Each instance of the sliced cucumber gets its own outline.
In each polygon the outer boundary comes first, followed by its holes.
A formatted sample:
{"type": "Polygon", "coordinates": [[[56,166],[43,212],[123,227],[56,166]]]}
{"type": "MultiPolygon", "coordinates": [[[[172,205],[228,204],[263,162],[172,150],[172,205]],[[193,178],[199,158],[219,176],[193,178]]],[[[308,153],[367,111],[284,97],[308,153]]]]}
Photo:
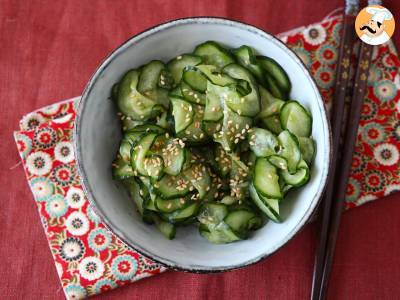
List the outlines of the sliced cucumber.
{"type": "Polygon", "coordinates": [[[126,161],[121,158],[118,158],[113,162],[112,167],[113,178],[119,180],[126,179],[134,176],[134,172],[130,164],[126,161]]]}
{"type": "Polygon", "coordinates": [[[236,232],[240,233],[245,236],[246,236],[253,223],[249,222],[253,219],[258,217],[254,212],[247,210],[241,209],[243,210],[236,210],[231,212],[225,217],[224,221],[230,228],[236,232]]]}
{"type": "Polygon", "coordinates": [[[225,216],[228,214],[228,210],[226,205],[218,203],[205,203],[200,209],[199,213],[197,217],[199,222],[206,225],[213,225],[215,226],[224,220],[225,216]]]}
{"type": "Polygon", "coordinates": [[[216,144],[214,148],[214,154],[216,165],[217,172],[223,177],[225,177],[230,173],[232,165],[232,161],[230,157],[223,148],[220,144],[216,144]]]}
{"type": "Polygon", "coordinates": [[[202,126],[202,122],[204,114],[204,107],[197,105],[192,104],[193,110],[193,120],[189,126],[183,131],[180,132],[177,136],[190,145],[196,145],[205,143],[208,139],[208,135],[204,132],[202,126]]]}
{"type": "Polygon", "coordinates": [[[162,214],[162,217],[169,222],[174,224],[176,223],[180,223],[196,215],[198,211],[199,207],[199,203],[195,202],[182,209],[178,210],[177,210],[171,213],[166,213],[162,214]]]}
{"type": "Polygon", "coordinates": [[[299,137],[298,139],[301,153],[302,155],[302,157],[308,165],[311,165],[314,159],[315,155],[315,144],[313,139],[311,138],[299,137]]]}
{"type": "Polygon", "coordinates": [[[280,149],[278,153],[278,155],[282,156],[283,157],[287,160],[288,167],[288,171],[292,174],[296,172],[297,170],[298,163],[300,162],[301,158],[301,154],[298,141],[296,137],[287,130],[284,130],[286,131],[282,131],[278,136],[278,138],[280,145],[280,149]]]}
{"type": "Polygon", "coordinates": [[[188,54],[184,54],[175,58],[169,62],[168,61],[167,67],[171,74],[173,78],[176,85],[181,81],[183,69],[188,66],[194,66],[199,64],[202,62],[202,58],[196,55],[188,54]]]}
{"type": "Polygon", "coordinates": [[[146,157],[147,153],[151,147],[157,136],[157,133],[149,133],[144,136],[137,145],[133,147],[131,155],[131,164],[133,169],[138,171],[141,175],[154,177],[157,178],[161,176],[163,171],[163,161],[161,157],[156,155],[152,157],[146,157]]]}
{"type": "Polygon", "coordinates": [[[283,101],[273,97],[266,89],[261,86],[259,86],[260,96],[261,110],[259,114],[258,113],[257,118],[261,119],[269,117],[273,115],[279,115],[281,107],[285,104],[285,101],[283,101]]]}
{"type": "Polygon", "coordinates": [[[269,131],[265,129],[259,128],[252,128],[248,135],[249,142],[250,148],[257,157],[265,157],[276,154],[279,149],[279,144],[278,140],[274,134],[269,131]]]}
{"type": "Polygon", "coordinates": [[[134,120],[144,121],[157,115],[163,110],[161,106],[155,101],[143,95],[137,91],[137,87],[139,76],[139,72],[136,70],[131,70],[125,74],[120,83],[119,88],[118,96],[117,105],[119,109],[125,116],[129,117],[134,120]]]}
{"type": "Polygon", "coordinates": [[[245,96],[241,97],[239,105],[232,103],[230,108],[237,112],[240,115],[252,117],[258,114],[260,110],[260,104],[259,93],[256,81],[249,71],[241,66],[236,64],[230,64],[223,69],[223,73],[227,74],[233,78],[247,81],[250,85],[251,89],[251,92],[245,96]]]}
{"type": "Polygon", "coordinates": [[[307,111],[307,110],[296,101],[287,101],[282,107],[280,113],[280,117],[282,128],[288,130],[294,134],[299,137],[308,137],[311,135],[312,125],[312,119],[311,115],[307,111]]]}
{"type": "Polygon", "coordinates": [[[200,71],[195,68],[191,67],[186,67],[183,72],[182,78],[184,82],[190,86],[193,89],[202,93],[206,92],[207,86],[207,77],[200,71]]]}
{"type": "Polygon", "coordinates": [[[299,163],[297,172],[293,174],[291,174],[286,170],[281,170],[280,173],[282,177],[287,184],[292,186],[299,187],[307,183],[310,177],[309,170],[308,166],[304,160],[303,160],[299,163]]]}
{"type": "Polygon", "coordinates": [[[139,184],[132,178],[130,178],[123,181],[124,186],[125,185],[129,192],[130,197],[134,202],[136,206],[137,210],[142,217],[143,215],[144,210],[143,203],[143,197],[141,196],[139,184]]]}
{"type": "Polygon", "coordinates": [[[279,214],[274,210],[265,202],[261,199],[255,188],[251,183],[249,189],[251,198],[256,205],[261,211],[265,213],[268,218],[277,223],[281,223],[283,221],[282,220],[279,214]]]}
{"type": "Polygon", "coordinates": [[[265,72],[264,75],[265,86],[266,86],[273,96],[279,99],[285,99],[285,101],[288,97],[288,96],[284,91],[280,89],[274,77],[272,77],[269,73],[265,72]]]}
{"type": "Polygon", "coordinates": [[[274,115],[261,119],[262,123],[265,127],[267,129],[276,134],[280,134],[283,130],[281,126],[279,115],[274,115]]]}
{"type": "Polygon", "coordinates": [[[199,199],[200,199],[204,198],[210,187],[211,182],[209,174],[209,172],[206,166],[201,164],[193,164],[190,168],[184,171],[183,174],[186,179],[191,182],[191,183],[198,192],[199,194],[199,199]]]}
{"type": "MultiPolygon", "coordinates": [[[[273,78],[277,85],[284,95],[288,96],[290,94],[291,88],[291,83],[289,78],[285,70],[273,59],[269,57],[263,56],[257,56],[257,60],[264,70],[273,78]]],[[[286,98],[281,98],[284,99],[286,98]]]]}
{"type": "Polygon", "coordinates": [[[124,161],[126,161],[129,165],[130,159],[130,157],[132,145],[128,140],[124,138],[121,142],[119,150],[119,153],[124,161]]]}
{"type": "Polygon", "coordinates": [[[183,197],[172,199],[164,199],[160,197],[157,197],[155,201],[155,206],[157,210],[163,213],[170,213],[180,209],[182,209],[186,207],[191,204],[191,201],[185,197],[183,197]]]}
{"type": "Polygon", "coordinates": [[[222,130],[216,133],[213,137],[215,142],[217,142],[221,144],[225,151],[232,152],[240,142],[244,140],[247,132],[250,128],[252,123],[252,119],[248,117],[241,116],[232,111],[227,105],[224,105],[224,114],[222,130]]]}
{"type": "Polygon", "coordinates": [[[210,242],[216,244],[224,244],[229,243],[240,240],[241,238],[235,233],[233,231],[228,225],[222,222],[218,224],[218,225],[211,229],[208,228],[208,226],[200,226],[199,229],[200,234],[210,242]]]}
{"type": "Polygon", "coordinates": [[[163,199],[169,199],[180,198],[186,196],[190,191],[191,183],[183,176],[180,173],[178,176],[164,175],[158,182],[154,184],[154,187],[163,199]]]}
{"type": "Polygon", "coordinates": [[[213,41],[208,41],[197,46],[194,51],[194,54],[199,56],[203,58],[203,63],[209,65],[214,65],[221,69],[229,64],[234,63],[234,60],[228,52],[227,50],[226,50],[217,43],[213,41]]]}
{"type": "Polygon", "coordinates": [[[263,70],[261,66],[259,65],[255,55],[253,49],[245,45],[242,46],[234,50],[233,52],[240,65],[241,65],[249,70],[261,84],[264,84],[263,70]]]}
{"type": "Polygon", "coordinates": [[[148,63],[141,68],[141,71],[138,84],[137,89],[140,93],[144,94],[149,91],[155,90],[157,88],[161,73],[161,71],[166,68],[165,67],[164,63],[158,60],[153,60],[148,63]]]}
{"type": "Polygon", "coordinates": [[[183,144],[180,139],[170,139],[165,146],[161,151],[161,155],[163,159],[164,163],[164,172],[170,175],[176,176],[181,172],[186,159],[186,154],[187,150],[182,146],[183,144]]]}
{"type": "Polygon", "coordinates": [[[217,67],[213,65],[199,65],[195,67],[195,68],[201,71],[207,78],[210,82],[216,85],[223,86],[225,86],[231,84],[236,84],[237,81],[225,74],[219,73],[217,67]]]}
{"type": "Polygon", "coordinates": [[[207,122],[216,122],[222,119],[223,115],[223,109],[221,96],[223,92],[225,92],[226,88],[221,86],[215,85],[208,81],[207,83],[206,104],[205,109],[204,116],[203,120],[207,122]]]}
{"type": "Polygon", "coordinates": [[[174,239],[174,238],[176,234],[176,229],[175,225],[164,221],[158,216],[154,213],[151,214],[152,218],[156,226],[159,230],[166,238],[171,240],[174,239]]]}
{"type": "Polygon", "coordinates": [[[182,95],[184,99],[192,103],[198,104],[201,105],[205,105],[206,101],[206,95],[197,91],[193,90],[189,85],[182,81],[180,84],[181,92],[182,95]]]}
{"type": "Polygon", "coordinates": [[[269,163],[267,158],[259,158],[256,160],[253,177],[253,182],[254,186],[259,194],[265,197],[270,198],[277,198],[279,199],[283,197],[282,192],[280,188],[279,181],[279,177],[276,169],[273,165],[269,163]]]}
{"type": "Polygon", "coordinates": [[[284,158],[278,155],[272,155],[268,157],[268,161],[277,168],[282,170],[286,170],[288,169],[287,164],[287,160],[284,158]]]}
{"type": "Polygon", "coordinates": [[[181,99],[177,98],[171,97],[172,107],[172,113],[174,117],[175,123],[175,131],[177,134],[185,130],[193,121],[193,117],[194,113],[192,104],[181,99]]]}
{"type": "MultiPolygon", "coordinates": [[[[141,133],[148,133],[152,132],[154,133],[161,134],[165,133],[165,129],[157,125],[151,124],[146,124],[142,125],[139,125],[132,128],[124,135],[126,136],[132,133],[132,134],[141,133]]],[[[135,137],[135,135],[132,135],[132,137],[135,137]]],[[[132,139],[131,137],[131,141],[135,141],[132,139]]]]}

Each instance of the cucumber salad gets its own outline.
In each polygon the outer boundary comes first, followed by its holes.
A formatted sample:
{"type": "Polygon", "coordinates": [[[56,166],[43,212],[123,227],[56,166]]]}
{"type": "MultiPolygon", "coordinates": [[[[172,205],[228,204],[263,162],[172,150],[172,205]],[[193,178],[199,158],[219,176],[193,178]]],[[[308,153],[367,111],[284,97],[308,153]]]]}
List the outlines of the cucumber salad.
{"type": "Polygon", "coordinates": [[[289,99],[291,83],[285,70],[272,58],[257,55],[249,45],[229,50],[210,40],[197,46],[192,53],[180,55],[166,63],[156,59],[136,69],[129,70],[112,88],[111,95],[121,120],[123,135],[118,153],[112,165],[113,178],[126,186],[144,222],[155,225],[168,239],[174,239],[177,226],[198,226],[200,235],[212,243],[228,243],[248,238],[251,231],[259,229],[269,219],[275,222],[283,222],[279,208],[288,192],[308,183],[316,146],[311,138],[312,120],[311,113],[297,101],[289,99]]]}

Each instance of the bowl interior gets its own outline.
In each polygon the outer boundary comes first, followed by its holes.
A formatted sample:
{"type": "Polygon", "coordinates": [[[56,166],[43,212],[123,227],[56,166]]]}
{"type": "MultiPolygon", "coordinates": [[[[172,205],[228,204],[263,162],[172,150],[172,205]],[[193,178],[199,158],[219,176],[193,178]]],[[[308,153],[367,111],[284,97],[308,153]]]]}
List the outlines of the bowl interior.
{"type": "Polygon", "coordinates": [[[174,21],[161,25],[136,36],[124,44],[105,60],[93,76],[86,89],[80,104],[75,130],[76,152],[80,174],[89,199],[95,205],[95,209],[109,227],[129,245],[146,255],[168,266],[193,271],[219,271],[244,266],[272,253],[286,243],[304,224],[312,213],[322,193],[328,171],[330,146],[329,131],[325,110],[319,93],[312,79],[298,58],[280,42],[271,36],[251,26],[236,22],[213,18],[195,18],[174,21]],[[247,240],[227,245],[214,245],[209,243],[200,236],[195,226],[179,228],[175,239],[171,241],[164,238],[155,227],[144,224],[136,212],[134,204],[128,197],[127,192],[113,181],[111,175],[111,164],[116,154],[121,136],[120,125],[115,109],[109,98],[111,86],[129,69],[134,68],[153,59],[160,59],[166,62],[179,54],[191,52],[196,45],[208,40],[215,40],[229,47],[237,47],[244,44],[252,46],[259,54],[267,55],[278,61],[288,73],[293,85],[291,98],[298,100],[310,110],[313,116],[313,134],[317,147],[317,152],[310,182],[304,187],[289,194],[281,207],[285,221],[281,224],[269,222],[247,240]]]}

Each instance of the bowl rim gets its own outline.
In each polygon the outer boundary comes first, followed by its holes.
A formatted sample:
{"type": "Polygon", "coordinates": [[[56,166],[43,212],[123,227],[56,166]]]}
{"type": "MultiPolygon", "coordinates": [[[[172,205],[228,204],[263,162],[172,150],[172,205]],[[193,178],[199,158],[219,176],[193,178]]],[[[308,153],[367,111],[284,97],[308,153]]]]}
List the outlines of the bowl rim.
{"type": "Polygon", "coordinates": [[[275,253],[284,246],[302,230],[307,222],[312,216],[319,204],[326,186],[332,158],[332,148],[331,150],[332,138],[330,124],[328,120],[328,114],[321,95],[314,79],[298,55],[279,39],[273,35],[253,25],[243,22],[222,17],[206,16],[197,16],[173,19],[150,27],[130,37],[114,49],[106,56],[93,73],[84,90],[78,105],[76,112],[76,116],[73,133],[74,137],[73,143],[77,167],[83,189],[92,208],[99,217],[103,224],[125,244],[142,255],[167,268],[185,272],[198,273],[215,273],[240,269],[259,262],[275,253]],[[82,122],[81,117],[85,108],[85,103],[97,79],[102,74],[113,59],[124,51],[130,46],[139,42],[149,36],[156,33],[176,26],[195,23],[200,23],[207,24],[214,24],[229,25],[233,27],[240,28],[259,35],[275,43],[293,59],[302,66],[303,71],[313,88],[318,104],[318,108],[322,116],[323,130],[325,138],[323,142],[325,155],[328,159],[325,162],[321,171],[321,177],[319,186],[303,217],[285,237],[285,238],[268,252],[246,261],[235,265],[210,267],[205,268],[198,265],[182,266],[177,263],[154,254],[136,244],[132,244],[122,231],[117,229],[114,223],[110,220],[107,217],[96,203],[96,199],[88,182],[85,170],[82,161],[82,153],[79,141],[82,122]]]}

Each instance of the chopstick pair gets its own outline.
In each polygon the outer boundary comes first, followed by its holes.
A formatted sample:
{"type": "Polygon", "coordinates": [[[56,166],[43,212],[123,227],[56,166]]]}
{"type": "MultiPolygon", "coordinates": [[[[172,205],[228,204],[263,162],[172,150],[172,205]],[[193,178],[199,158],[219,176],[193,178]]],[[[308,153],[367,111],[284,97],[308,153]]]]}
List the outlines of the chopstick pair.
{"type": "Polygon", "coordinates": [[[356,139],[363,100],[365,94],[370,62],[372,53],[372,46],[362,43],[359,49],[357,66],[350,103],[349,112],[346,119],[345,107],[346,92],[350,82],[350,63],[355,37],[354,26],[355,16],[358,11],[358,1],[346,1],[346,8],[344,16],[343,30],[336,74],[335,89],[331,118],[332,138],[332,161],[326,189],[321,207],[319,241],[314,266],[311,299],[326,299],[329,279],[341,217],[356,139]]]}

